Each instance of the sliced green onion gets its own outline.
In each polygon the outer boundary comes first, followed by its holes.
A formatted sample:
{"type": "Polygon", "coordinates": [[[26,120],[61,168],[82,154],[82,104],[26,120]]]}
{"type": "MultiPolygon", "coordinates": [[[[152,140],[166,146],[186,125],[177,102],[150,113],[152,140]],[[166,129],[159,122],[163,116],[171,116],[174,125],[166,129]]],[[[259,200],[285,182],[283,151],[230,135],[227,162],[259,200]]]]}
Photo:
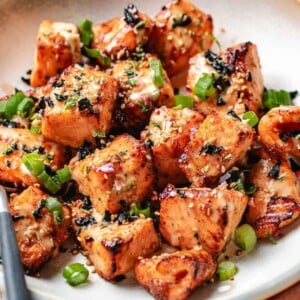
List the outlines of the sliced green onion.
{"type": "Polygon", "coordinates": [[[1,101],[0,104],[0,115],[3,116],[5,115],[6,103],[8,101],[1,101]]]}
{"type": "Polygon", "coordinates": [[[80,39],[84,46],[89,47],[93,39],[94,35],[92,29],[92,23],[90,20],[86,19],[84,19],[78,26],[80,30],[80,39]]]}
{"type": "Polygon", "coordinates": [[[8,100],[0,102],[0,115],[8,119],[11,119],[13,115],[17,114],[23,117],[27,116],[30,112],[32,108],[34,105],[34,101],[33,99],[29,97],[25,97],[24,93],[20,91],[16,91],[14,95],[9,98],[8,100]]]}
{"type": "Polygon", "coordinates": [[[103,52],[97,49],[92,49],[85,47],[84,46],[84,51],[87,57],[88,56],[90,58],[95,58],[99,59],[101,63],[105,66],[109,67],[111,65],[111,61],[110,57],[107,56],[102,53],[103,52]]]}
{"type": "Polygon", "coordinates": [[[6,106],[5,111],[6,109],[6,114],[9,115],[9,114],[12,115],[16,114],[18,106],[22,101],[25,97],[24,93],[20,91],[17,91],[14,95],[7,100],[6,106]]]}
{"type": "Polygon", "coordinates": [[[215,94],[217,90],[216,89],[214,86],[215,80],[214,74],[211,74],[203,73],[201,77],[198,80],[194,88],[193,93],[198,97],[204,100],[215,94]]]}
{"type": "Polygon", "coordinates": [[[102,130],[96,130],[92,132],[92,136],[94,137],[105,138],[106,136],[105,132],[102,130]]]}
{"type": "Polygon", "coordinates": [[[28,116],[34,105],[34,102],[32,98],[26,97],[20,102],[20,103],[17,108],[17,114],[21,116],[22,117],[28,116]]]}
{"type": "Polygon", "coordinates": [[[70,180],[71,176],[71,173],[69,168],[67,167],[65,167],[61,169],[56,172],[57,173],[57,177],[60,183],[62,184],[70,180]]]}
{"type": "Polygon", "coordinates": [[[45,170],[38,174],[37,177],[43,184],[48,191],[53,194],[57,193],[61,188],[61,183],[54,177],[56,176],[51,177],[45,170]]]}
{"type": "Polygon", "coordinates": [[[127,84],[131,86],[131,87],[135,87],[137,83],[137,79],[136,78],[132,78],[127,80],[127,84]]]}
{"type": "Polygon", "coordinates": [[[235,183],[234,189],[238,191],[243,191],[245,190],[243,182],[242,181],[240,177],[235,183]]]}
{"type": "Polygon", "coordinates": [[[256,238],[255,230],[248,224],[243,224],[236,229],[234,235],[234,241],[237,246],[245,250],[251,250],[255,245],[257,241],[257,236],[256,238]]]}
{"type": "Polygon", "coordinates": [[[266,90],[263,95],[263,106],[269,109],[280,106],[281,105],[292,105],[292,101],[291,96],[289,92],[282,90],[278,90],[280,91],[269,89],[271,90],[266,90]]]}
{"type": "Polygon", "coordinates": [[[89,271],[88,270],[83,264],[79,263],[74,263],[65,267],[63,271],[63,276],[71,286],[76,286],[83,283],[87,281],[89,275],[89,271]]]}
{"type": "Polygon", "coordinates": [[[236,265],[232,262],[228,260],[226,261],[221,262],[218,266],[217,272],[218,278],[220,281],[224,281],[230,279],[237,273],[237,269],[236,265]]]}
{"type": "Polygon", "coordinates": [[[140,101],[137,103],[139,108],[140,108],[142,112],[148,112],[150,109],[149,108],[144,102],[140,101]]]}
{"type": "Polygon", "coordinates": [[[247,111],[249,112],[245,112],[242,116],[242,119],[247,121],[249,125],[249,126],[254,127],[256,126],[259,121],[259,119],[256,114],[252,111],[247,111]]]}
{"type": "Polygon", "coordinates": [[[74,98],[70,98],[66,100],[65,103],[64,108],[67,110],[69,110],[76,106],[77,102],[78,101],[74,98]]]}
{"type": "Polygon", "coordinates": [[[67,182],[71,178],[71,174],[69,168],[67,167],[58,170],[54,176],[49,175],[46,171],[44,161],[46,156],[41,155],[36,152],[26,154],[22,156],[22,161],[31,174],[37,177],[43,184],[47,190],[53,194],[57,193],[61,188],[63,183],[67,182]]]}
{"type": "Polygon", "coordinates": [[[22,160],[23,163],[30,172],[32,175],[36,176],[43,172],[45,168],[44,161],[44,156],[37,153],[37,152],[34,152],[30,153],[23,155],[22,160]]]}
{"type": "Polygon", "coordinates": [[[143,209],[139,207],[138,207],[136,203],[132,203],[134,204],[131,204],[131,208],[129,212],[130,215],[134,215],[139,216],[141,214],[145,216],[146,217],[150,217],[151,213],[151,211],[150,206],[147,207],[143,209]]]}
{"type": "Polygon", "coordinates": [[[17,113],[17,110],[18,106],[22,101],[25,97],[24,93],[20,91],[18,91],[6,101],[4,103],[6,104],[2,104],[1,111],[3,111],[4,116],[8,119],[12,119],[10,118],[17,113]]]}
{"type": "Polygon", "coordinates": [[[39,134],[41,129],[41,126],[39,126],[31,125],[30,130],[31,133],[34,134],[39,134]]]}
{"type": "Polygon", "coordinates": [[[176,95],[175,98],[175,105],[176,107],[180,107],[184,108],[185,107],[192,108],[194,104],[194,99],[192,97],[184,95],[176,95]]]}
{"type": "Polygon", "coordinates": [[[154,85],[159,88],[160,87],[161,87],[164,85],[163,70],[161,62],[159,59],[152,59],[150,62],[150,66],[151,70],[152,78],[154,85]]]}
{"type": "Polygon", "coordinates": [[[241,178],[239,178],[235,183],[234,189],[238,191],[242,191],[246,194],[250,196],[251,196],[256,192],[257,188],[258,187],[254,184],[250,183],[245,186],[241,178]]]}
{"type": "Polygon", "coordinates": [[[60,202],[55,198],[54,197],[50,197],[47,199],[46,206],[49,211],[53,216],[55,221],[57,224],[61,224],[63,220],[62,217],[62,206],[60,202]]]}

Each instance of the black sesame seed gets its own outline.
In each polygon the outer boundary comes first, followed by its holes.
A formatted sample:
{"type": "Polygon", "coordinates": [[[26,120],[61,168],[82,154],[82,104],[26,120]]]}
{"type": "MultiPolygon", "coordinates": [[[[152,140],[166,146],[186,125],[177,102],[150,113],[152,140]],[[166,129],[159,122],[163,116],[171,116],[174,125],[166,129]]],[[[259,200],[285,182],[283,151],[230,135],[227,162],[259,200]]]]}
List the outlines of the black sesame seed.
{"type": "Polygon", "coordinates": [[[268,172],[268,176],[274,179],[278,179],[280,171],[280,169],[281,161],[277,161],[271,169],[269,173],[268,172]]]}
{"type": "Polygon", "coordinates": [[[42,199],[39,203],[38,207],[32,212],[32,215],[36,218],[42,218],[41,211],[46,205],[47,201],[48,200],[42,199]]]}
{"type": "Polygon", "coordinates": [[[247,74],[247,80],[248,82],[252,82],[252,73],[249,71],[247,74]]]}
{"type": "Polygon", "coordinates": [[[84,197],[83,203],[81,207],[81,208],[85,210],[89,210],[93,208],[91,207],[93,207],[89,197],[85,196],[87,197],[84,197]]]}
{"type": "Polygon", "coordinates": [[[220,96],[218,96],[217,100],[217,104],[218,106],[222,106],[226,104],[226,103],[222,97],[220,96]]]}
{"type": "Polygon", "coordinates": [[[21,76],[21,79],[25,84],[30,85],[30,78],[28,78],[21,76]]]}
{"type": "Polygon", "coordinates": [[[208,144],[204,146],[203,146],[200,151],[200,154],[204,153],[209,154],[216,154],[222,151],[223,150],[223,146],[217,146],[212,144],[208,144]]]}
{"type": "Polygon", "coordinates": [[[133,4],[129,4],[124,10],[124,19],[127,24],[130,25],[134,26],[135,25],[140,22],[140,18],[138,14],[138,10],[137,7],[133,4]]]}
{"type": "Polygon", "coordinates": [[[42,100],[45,101],[46,104],[50,107],[54,107],[54,106],[53,102],[49,96],[45,96],[47,97],[43,97],[42,100]]]}
{"type": "Polygon", "coordinates": [[[54,94],[54,95],[57,101],[60,101],[58,102],[66,100],[68,97],[66,95],[62,95],[55,93],[54,94]]]}
{"type": "Polygon", "coordinates": [[[78,107],[79,111],[88,110],[89,115],[90,114],[94,113],[93,107],[88,98],[82,98],[80,99],[79,99],[78,103],[78,107]]]}
{"type": "Polygon", "coordinates": [[[173,29],[177,27],[184,27],[189,25],[192,21],[191,17],[184,13],[178,18],[173,18],[173,22],[172,27],[173,29]]]}
{"type": "Polygon", "coordinates": [[[227,115],[229,115],[239,120],[240,122],[241,120],[241,118],[237,115],[235,111],[232,110],[228,112],[227,115]]]}
{"type": "Polygon", "coordinates": [[[23,215],[12,215],[12,219],[14,223],[15,222],[19,220],[25,219],[25,216],[23,215]]]}
{"type": "Polygon", "coordinates": [[[53,87],[55,87],[55,88],[64,86],[64,81],[66,80],[62,79],[61,81],[57,81],[53,83],[53,87]]]}
{"type": "Polygon", "coordinates": [[[96,221],[94,217],[93,216],[90,216],[86,217],[80,217],[76,219],[75,220],[75,224],[78,226],[83,226],[92,225],[96,223],[96,221]]]}

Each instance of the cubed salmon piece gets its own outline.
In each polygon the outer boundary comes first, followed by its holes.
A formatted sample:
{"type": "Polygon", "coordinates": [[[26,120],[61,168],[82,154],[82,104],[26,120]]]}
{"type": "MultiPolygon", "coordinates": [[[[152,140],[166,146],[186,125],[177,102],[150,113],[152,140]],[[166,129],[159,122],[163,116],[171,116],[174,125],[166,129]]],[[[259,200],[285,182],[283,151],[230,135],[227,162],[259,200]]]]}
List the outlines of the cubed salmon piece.
{"type": "Polygon", "coordinates": [[[160,231],[165,240],[171,245],[183,249],[190,249],[201,245],[204,249],[213,254],[217,254],[221,252],[233,232],[240,222],[248,202],[248,198],[244,193],[234,190],[229,190],[224,186],[220,186],[214,189],[202,188],[189,188],[177,189],[172,185],[168,185],[160,196],[160,201],[161,205],[160,212],[160,231]]]}
{"type": "Polygon", "coordinates": [[[77,64],[66,69],[57,80],[43,89],[44,97],[41,99],[45,101],[46,107],[43,113],[42,124],[42,134],[48,139],[72,147],[77,148],[87,141],[94,144],[96,135],[105,135],[110,130],[112,114],[116,100],[118,91],[118,82],[110,76],[98,70],[99,69],[88,66],[82,67],[77,64]]]}
{"type": "Polygon", "coordinates": [[[70,166],[72,177],[78,184],[80,192],[89,196],[94,207],[99,213],[103,214],[106,210],[112,213],[116,213],[121,209],[124,204],[129,205],[134,202],[138,203],[149,198],[152,193],[154,184],[155,176],[152,158],[148,149],[143,143],[128,135],[124,134],[117,137],[111,143],[101,150],[97,149],[94,153],[89,155],[82,160],[76,160],[71,161],[70,166]]]}

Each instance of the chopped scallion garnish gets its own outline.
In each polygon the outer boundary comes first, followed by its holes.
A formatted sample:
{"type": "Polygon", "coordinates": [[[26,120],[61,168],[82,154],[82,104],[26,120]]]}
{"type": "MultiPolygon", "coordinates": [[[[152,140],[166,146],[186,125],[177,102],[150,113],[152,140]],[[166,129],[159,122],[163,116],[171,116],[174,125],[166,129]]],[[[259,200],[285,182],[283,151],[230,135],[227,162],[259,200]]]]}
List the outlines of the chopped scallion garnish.
{"type": "Polygon", "coordinates": [[[217,272],[218,278],[220,281],[224,281],[230,279],[237,273],[237,269],[236,265],[232,262],[228,260],[226,261],[221,262],[218,266],[217,272]]]}
{"type": "Polygon", "coordinates": [[[253,228],[248,224],[243,224],[236,229],[234,235],[234,241],[237,246],[245,250],[250,250],[255,246],[257,239],[256,234],[253,228]]]}
{"type": "Polygon", "coordinates": [[[39,134],[41,129],[41,126],[39,126],[31,125],[30,130],[31,133],[34,134],[39,134]]]}
{"type": "Polygon", "coordinates": [[[240,177],[235,183],[235,187],[234,185],[235,190],[239,191],[243,191],[245,190],[244,185],[240,177]]]}
{"type": "Polygon", "coordinates": [[[67,110],[69,110],[76,106],[77,102],[77,99],[73,97],[74,98],[70,98],[65,101],[64,108],[67,110]]]}
{"type": "Polygon", "coordinates": [[[215,78],[214,74],[211,74],[203,73],[201,77],[198,80],[194,88],[193,93],[198,97],[204,100],[208,99],[211,96],[215,94],[217,90],[216,89],[214,86],[215,78]]]}
{"type": "Polygon", "coordinates": [[[65,183],[71,179],[71,173],[69,168],[67,167],[65,167],[61,169],[56,172],[57,173],[57,177],[59,181],[61,184],[65,183]]]}
{"type": "Polygon", "coordinates": [[[194,104],[194,99],[192,97],[185,95],[176,95],[175,98],[175,105],[176,107],[180,107],[184,108],[185,107],[192,108],[194,104]]]}
{"type": "Polygon", "coordinates": [[[71,174],[68,167],[63,168],[57,171],[54,175],[50,175],[46,172],[46,168],[44,162],[46,158],[44,155],[41,155],[37,152],[27,153],[27,154],[23,155],[22,160],[23,163],[33,176],[36,176],[43,184],[48,191],[54,194],[60,190],[63,184],[71,178],[71,174]]]}
{"type": "Polygon", "coordinates": [[[92,132],[92,136],[94,137],[105,138],[106,136],[105,132],[102,130],[96,130],[92,132]]]}
{"type": "Polygon", "coordinates": [[[87,281],[89,275],[89,271],[88,270],[83,264],[79,263],[74,263],[65,267],[63,271],[63,276],[71,286],[76,286],[83,283],[87,281]]]}
{"type": "Polygon", "coordinates": [[[7,118],[9,119],[14,115],[17,113],[18,106],[22,101],[25,97],[24,93],[20,91],[17,91],[15,94],[6,101],[5,109],[4,113],[7,118]]]}
{"type": "Polygon", "coordinates": [[[22,161],[23,163],[30,172],[32,175],[36,176],[40,174],[45,169],[44,160],[44,156],[37,153],[37,152],[34,152],[26,154],[22,157],[22,161]]]}
{"type": "Polygon", "coordinates": [[[49,211],[53,216],[55,221],[57,224],[61,224],[63,220],[62,217],[62,206],[60,202],[55,198],[54,197],[50,197],[47,199],[46,206],[49,211]]]}
{"type": "Polygon", "coordinates": [[[61,188],[61,184],[55,176],[51,176],[44,170],[39,174],[38,173],[37,177],[43,184],[47,190],[53,194],[57,193],[61,188]]]}
{"type": "Polygon", "coordinates": [[[145,216],[146,217],[150,217],[151,213],[151,211],[150,206],[147,206],[147,207],[143,209],[139,207],[138,207],[136,203],[132,203],[134,204],[131,204],[131,208],[129,212],[130,215],[134,215],[139,216],[141,214],[145,216]]]}
{"type": "Polygon", "coordinates": [[[161,62],[159,59],[152,59],[150,62],[150,66],[151,70],[152,78],[154,85],[159,88],[160,87],[161,87],[164,85],[163,70],[161,62]]]}
{"type": "Polygon", "coordinates": [[[21,116],[21,117],[25,117],[28,116],[34,105],[34,102],[32,98],[26,97],[24,98],[23,98],[19,105],[17,107],[17,114],[21,116]]]}
{"type": "Polygon", "coordinates": [[[25,117],[29,115],[34,105],[34,101],[31,97],[26,97],[24,93],[20,91],[16,91],[14,95],[9,98],[8,100],[0,102],[0,116],[5,118],[9,120],[15,115],[17,114],[21,116],[21,117],[25,117]]]}
{"type": "Polygon", "coordinates": [[[259,121],[259,119],[256,114],[252,111],[248,111],[246,112],[242,115],[242,119],[247,121],[247,122],[251,127],[255,127],[259,121]]]}
{"type": "Polygon", "coordinates": [[[139,108],[140,108],[142,112],[148,112],[150,109],[149,108],[144,102],[140,101],[137,103],[139,108]]]}
{"type": "Polygon", "coordinates": [[[79,24],[80,34],[80,39],[84,46],[89,47],[93,39],[94,35],[92,29],[92,23],[90,20],[86,19],[85,19],[79,24]]]}
{"type": "Polygon", "coordinates": [[[98,49],[91,49],[87,47],[84,47],[84,53],[90,58],[94,58],[99,59],[102,64],[107,67],[109,67],[111,65],[111,61],[110,57],[109,57],[104,54],[98,49]]]}
{"type": "Polygon", "coordinates": [[[263,106],[269,109],[280,106],[281,105],[292,105],[292,101],[290,93],[286,91],[282,90],[277,90],[269,89],[271,90],[266,90],[263,95],[263,106]]]}

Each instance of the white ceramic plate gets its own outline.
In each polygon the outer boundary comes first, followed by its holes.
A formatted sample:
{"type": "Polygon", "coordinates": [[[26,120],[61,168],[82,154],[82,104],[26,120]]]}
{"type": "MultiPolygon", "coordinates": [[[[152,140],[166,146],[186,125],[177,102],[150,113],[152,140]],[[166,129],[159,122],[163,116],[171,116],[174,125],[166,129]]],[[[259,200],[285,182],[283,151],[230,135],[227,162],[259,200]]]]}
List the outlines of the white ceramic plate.
{"type": "MultiPolygon", "coordinates": [[[[215,34],[224,48],[238,42],[251,41],[257,44],[261,59],[261,63],[266,87],[275,89],[300,90],[300,2],[295,0],[267,0],[263,1],[231,0],[195,0],[198,6],[213,16],[215,27],[215,34]]],[[[129,1],[105,0],[80,1],[0,0],[0,96],[12,91],[14,87],[25,88],[20,79],[25,72],[32,67],[34,43],[38,25],[42,19],[48,18],[59,21],[70,21],[77,24],[84,18],[88,18],[96,22],[105,20],[123,13],[123,9],[129,1]]],[[[300,280],[300,233],[298,221],[287,229],[277,245],[273,245],[269,242],[259,242],[255,250],[237,260],[239,271],[234,280],[202,287],[193,294],[190,299],[262,299],[272,295],[300,280]]],[[[117,284],[108,283],[93,273],[87,284],[74,288],[65,283],[61,275],[63,267],[72,261],[86,261],[81,257],[62,254],[43,267],[40,279],[27,277],[27,282],[33,293],[34,299],[94,299],[99,298],[108,300],[119,299],[141,300],[152,298],[131,278],[117,284]]],[[[159,1],[131,0],[143,11],[153,16],[166,1],[159,1]]],[[[1,287],[3,291],[3,279],[1,287]]]]}

